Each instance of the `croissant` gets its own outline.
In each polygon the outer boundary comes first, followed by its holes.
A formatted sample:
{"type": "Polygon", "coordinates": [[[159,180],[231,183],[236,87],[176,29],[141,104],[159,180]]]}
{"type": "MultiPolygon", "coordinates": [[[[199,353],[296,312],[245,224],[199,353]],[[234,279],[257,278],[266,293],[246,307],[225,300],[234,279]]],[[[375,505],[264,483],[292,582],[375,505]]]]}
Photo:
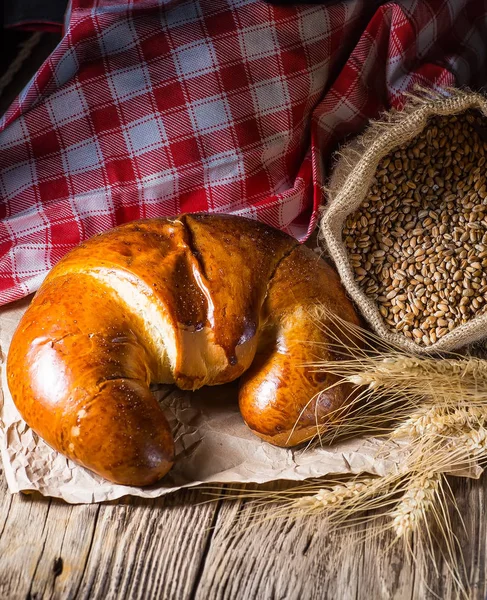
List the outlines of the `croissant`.
{"type": "Polygon", "coordinates": [[[319,302],[353,324],[359,320],[333,269],[311,251],[282,232],[241,217],[189,214],[172,219],[155,219],[132,222],[96,236],[68,253],[50,272],[20,322],[12,341],[7,360],[8,383],[14,402],[26,423],[57,451],[114,483],[140,486],[154,483],[166,474],[174,462],[174,441],[164,414],[150,390],[150,383],[173,383],[185,390],[226,383],[241,377],[239,400],[241,415],[252,431],[265,440],[280,446],[292,446],[312,437],[334,410],[346,403],[349,391],[341,385],[317,396],[319,391],[335,382],[334,376],[315,373],[305,364],[316,357],[317,349],[328,358],[334,356],[326,333],[315,324],[310,309],[319,302]]]}

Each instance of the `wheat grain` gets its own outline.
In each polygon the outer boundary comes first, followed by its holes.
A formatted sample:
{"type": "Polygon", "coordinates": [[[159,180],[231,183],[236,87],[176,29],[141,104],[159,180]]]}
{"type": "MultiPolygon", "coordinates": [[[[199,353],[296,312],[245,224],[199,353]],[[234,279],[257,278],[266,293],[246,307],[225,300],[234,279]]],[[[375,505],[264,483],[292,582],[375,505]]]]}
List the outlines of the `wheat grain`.
{"type": "Polygon", "coordinates": [[[484,427],[478,427],[480,428],[470,430],[461,435],[458,440],[460,444],[465,444],[466,450],[471,453],[477,456],[487,453],[487,429],[484,427]]]}
{"type": "Polygon", "coordinates": [[[381,315],[390,329],[400,331],[407,337],[424,346],[430,346],[454,328],[486,309],[487,293],[487,183],[482,166],[487,155],[487,143],[481,132],[486,120],[478,113],[469,111],[464,114],[432,117],[423,131],[414,139],[395,149],[380,161],[368,194],[357,211],[347,217],[343,231],[343,238],[356,279],[365,294],[378,302],[381,315]]]}
{"type": "Polygon", "coordinates": [[[431,407],[423,407],[414,413],[403,423],[394,429],[390,435],[394,438],[399,438],[403,437],[412,438],[423,437],[429,435],[462,435],[466,429],[474,430],[485,425],[487,421],[487,409],[476,407],[463,407],[452,410],[448,407],[435,405],[431,407]]]}
{"type": "Polygon", "coordinates": [[[330,488],[320,488],[315,494],[301,497],[295,500],[294,505],[297,508],[307,508],[319,510],[325,509],[331,507],[336,507],[348,500],[359,497],[366,492],[372,482],[372,478],[366,478],[359,481],[353,481],[335,485],[330,488]]]}
{"type": "Polygon", "coordinates": [[[428,513],[436,499],[441,482],[442,475],[434,472],[429,474],[423,474],[411,480],[403,496],[397,506],[390,514],[394,531],[398,538],[411,536],[425,521],[428,513]]]}

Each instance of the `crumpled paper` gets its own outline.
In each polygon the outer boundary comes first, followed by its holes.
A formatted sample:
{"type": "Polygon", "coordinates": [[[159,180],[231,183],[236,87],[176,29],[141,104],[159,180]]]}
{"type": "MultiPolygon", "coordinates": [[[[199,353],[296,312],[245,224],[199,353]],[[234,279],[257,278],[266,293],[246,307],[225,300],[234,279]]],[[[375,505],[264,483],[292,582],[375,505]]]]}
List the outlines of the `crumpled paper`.
{"type": "MultiPolygon", "coordinates": [[[[206,388],[195,392],[186,392],[171,386],[159,386],[154,391],[164,410],[176,439],[176,465],[159,484],[143,488],[115,485],[70,461],[51,448],[28,427],[18,413],[7,386],[5,365],[9,346],[13,333],[30,300],[24,299],[0,309],[0,346],[2,354],[0,413],[0,448],[6,479],[11,492],[37,491],[46,496],[61,498],[70,503],[91,503],[112,500],[128,495],[153,498],[181,489],[201,484],[234,483],[264,483],[276,480],[301,480],[329,475],[368,473],[382,475],[398,471],[408,453],[408,440],[388,441],[371,437],[348,440],[329,447],[316,447],[300,449],[284,449],[275,447],[259,439],[246,427],[239,413],[236,383],[206,388]]],[[[482,470],[474,469],[464,475],[478,477],[482,470]]]]}

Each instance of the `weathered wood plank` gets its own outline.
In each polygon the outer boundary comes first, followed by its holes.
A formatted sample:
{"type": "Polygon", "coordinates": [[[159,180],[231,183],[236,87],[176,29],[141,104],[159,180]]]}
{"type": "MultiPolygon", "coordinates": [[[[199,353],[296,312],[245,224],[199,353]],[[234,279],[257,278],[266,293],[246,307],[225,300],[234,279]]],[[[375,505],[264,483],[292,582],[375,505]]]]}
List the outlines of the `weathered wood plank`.
{"type": "Polygon", "coordinates": [[[0,492],[0,511],[2,515],[3,526],[1,531],[0,542],[1,571],[0,576],[0,598],[7,598],[15,597],[16,590],[23,590],[23,599],[27,596],[32,580],[36,571],[38,561],[44,538],[43,534],[49,508],[48,501],[37,506],[32,511],[33,507],[26,503],[20,502],[18,497],[10,497],[6,490],[6,485],[2,477],[0,492]]]}
{"type": "Polygon", "coordinates": [[[196,595],[197,599],[276,598],[291,599],[356,598],[360,581],[359,575],[363,558],[362,544],[353,543],[357,532],[350,531],[343,533],[339,542],[334,535],[327,532],[325,523],[320,518],[272,520],[273,505],[250,512],[244,508],[248,505],[244,500],[223,504],[216,523],[214,536],[206,559],[205,569],[196,595]]]}
{"type": "Polygon", "coordinates": [[[214,515],[218,508],[217,504],[198,505],[203,499],[200,493],[193,491],[186,491],[165,499],[150,501],[131,499],[116,505],[102,505],[84,577],[77,596],[81,599],[104,598],[127,598],[144,600],[148,598],[188,598],[195,583],[199,567],[206,545],[214,515]]]}
{"type": "MultiPolygon", "coordinates": [[[[48,510],[43,528],[43,535],[37,547],[38,553],[36,569],[32,577],[29,590],[29,597],[39,599],[56,597],[69,598],[74,597],[73,591],[81,584],[83,572],[90,550],[90,541],[94,533],[99,506],[89,505],[71,506],[56,500],[50,500],[48,504],[48,510]]],[[[25,501],[18,499],[26,504],[30,504],[32,513],[36,511],[46,502],[38,497],[25,501]]],[[[30,528],[36,528],[33,522],[26,530],[27,536],[30,528]]]]}
{"type": "Polygon", "coordinates": [[[487,596],[487,524],[486,517],[487,475],[479,481],[459,481],[459,489],[457,494],[459,509],[462,515],[468,515],[466,522],[466,533],[461,541],[464,552],[467,556],[466,562],[470,580],[476,597],[484,600],[487,596]]]}
{"type": "Polygon", "coordinates": [[[30,497],[20,495],[10,496],[2,479],[0,491],[0,598],[12,600],[20,599],[123,598],[186,598],[190,597],[210,532],[210,525],[219,505],[215,504],[198,505],[203,499],[200,493],[193,491],[181,493],[170,498],[149,501],[134,499],[101,505],[69,505],[59,501],[44,499],[37,495],[30,497]]]}
{"type": "Polygon", "coordinates": [[[0,492],[0,512],[5,525],[0,531],[0,598],[49,598],[57,590],[66,598],[69,590],[76,585],[81,576],[77,569],[70,566],[82,564],[86,558],[88,550],[90,530],[94,529],[94,516],[100,507],[94,506],[71,506],[58,501],[45,499],[38,496],[9,495],[2,477],[0,492]]]}
{"type": "MultiPolygon", "coordinates": [[[[446,600],[459,597],[445,561],[437,556],[438,572],[429,568],[425,579],[421,577],[402,546],[398,544],[390,548],[393,539],[390,531],[372,535],[372,525],[362,530],[356,528],[345,533],[329,534],[325,524],[321,519],[301,520],[275,520],[267,518],[272,515],[273,505],[258,510],[254,517],[254,526],[244,508],[247,502],[240,501],[224,505],[218,516],[211,545],[205,561],[205,566],[196,598],[237,599],[259,598],[354,599],[395,599],[399,600],[441,598],[446,600]]],[[[483,517],[487,477],[479,482],[462,480],[453,482],[460,512],[465,523],[465,532],[461,528],[460,517],[454,517],[454,526],[463,549],[466,568],[472,585],[472,599],[486,598],[486,528],[483,517]]]]}
{"type": "MultiPolygon", "coordinates": [[[[185,491],[170,497],[151,501],[132,498],[108,504],[71,506],[54,500],[8,494],[5,483],[0,481],[0,598],[17,599],[152,599],[286,599],[335,600],[401,599],[456,598],[451,576],[443,563],[439,560],[439,573],[430,570],[425,581],[420,579],[413,564],[408,562],[401,545],[386,553],[392,539],[390,533],[382,533],[378,537],[364,536],[364,529],[354,529],[338,535],[329,533],[322,519],[271,519],[275,504],[249,511],[247,500],[199,504],[209,498],[202,491],[185,491]]],[[[473,585],[472,599],[485,598],[487,590],[485,579],[487,532],[484,516],[487,477],[478,482],[462,480],[454,484],[460,512],[465,522],[465,532],[456,524],[464,551],[465,564],[473,585]]]]}
{"type": "MultiPolygon", "coordinates": [[[[484,600],[487,596],[487,589],[485,580],[486,568],[486,555],[487,533],[485,521],[485,496],[487,492],[487,476],[478,481],[463,479],[452,479],[451,481],[458,507],[458,511],[452,511],[452,518],[453,528],[457,535],[462,552],[465,571],[471,586],[470,595],[474,600],[484,600]]],[[[447,567],[446,562],[438,559],[439,574],[432,569],[428,571],[426,581],[421,589],[419,578],[416,578],[413,594],[416,598],[421,592],[424,598],[455,598],[455,589],[452,576],[447,567]]]]}

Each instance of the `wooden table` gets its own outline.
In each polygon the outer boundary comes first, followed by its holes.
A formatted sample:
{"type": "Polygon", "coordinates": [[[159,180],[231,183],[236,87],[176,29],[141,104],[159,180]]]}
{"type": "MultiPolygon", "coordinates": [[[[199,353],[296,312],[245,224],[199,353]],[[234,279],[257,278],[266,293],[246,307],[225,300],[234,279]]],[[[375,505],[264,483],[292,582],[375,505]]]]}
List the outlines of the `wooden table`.
{"type": "MultiPolygon", "coordinates": [[[[371,538],[360,528],[340,534],[329,534],[322,519],[312,519],[305,521],[265,519],[275,511],[275,505],[249,510],[248,501],[225,499],[228,489],[223,489],[221,498],[208,504],[209,494],[199,490],[185,491],[153,501],[130,498],[98,505],[71,505],[33,495],[10,495],[2,475],[0,489],[0,598],[5,600],[58,598],[101,599],[242,599],[322,600],[435,598],[449,599],[457,597],[452,587],[452,577],[440,560],[440,573],[430,570],[425,582],[407,560],[401,547],[395,547],[389,554],[385,550],[391,540],[388,533],[371,538]]],[[[453,485],[465,523],[465,531],[456,523],[465,556],[466,569],[473,585],[472,598],[486,598],[487,586],[485,579],[487,527],[484,516],[487,481],[485,477],[478,481],[456,480],[453,485]]]]}

